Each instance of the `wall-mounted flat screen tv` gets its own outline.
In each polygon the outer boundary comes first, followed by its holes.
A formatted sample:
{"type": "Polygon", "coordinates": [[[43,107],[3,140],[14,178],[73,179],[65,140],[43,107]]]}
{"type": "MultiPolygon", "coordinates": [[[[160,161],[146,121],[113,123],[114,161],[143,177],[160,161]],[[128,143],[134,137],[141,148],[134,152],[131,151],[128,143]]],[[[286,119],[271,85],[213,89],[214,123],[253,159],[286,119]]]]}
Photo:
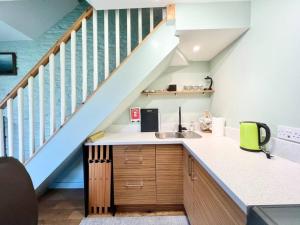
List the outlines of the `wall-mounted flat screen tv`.
{"type": "Polygon", "coordinates": [[[15,53],[9,52],[0,52],[0,75],[17,75],[16,54],[15,53]]]}

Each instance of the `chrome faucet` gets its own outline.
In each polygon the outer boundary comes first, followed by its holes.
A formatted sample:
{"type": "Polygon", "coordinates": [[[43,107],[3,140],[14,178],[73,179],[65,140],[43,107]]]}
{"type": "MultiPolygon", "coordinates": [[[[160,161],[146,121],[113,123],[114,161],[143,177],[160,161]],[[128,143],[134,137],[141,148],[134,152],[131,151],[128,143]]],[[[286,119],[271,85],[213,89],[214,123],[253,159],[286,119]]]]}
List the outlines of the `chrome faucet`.
{"type": "Polygon", "coordinates": [[[178,132],[182,133],[183,130],[188,130],[186,128],[182,126],[181,121],[181,107],[179,107],[179,119],[178,132]]]}

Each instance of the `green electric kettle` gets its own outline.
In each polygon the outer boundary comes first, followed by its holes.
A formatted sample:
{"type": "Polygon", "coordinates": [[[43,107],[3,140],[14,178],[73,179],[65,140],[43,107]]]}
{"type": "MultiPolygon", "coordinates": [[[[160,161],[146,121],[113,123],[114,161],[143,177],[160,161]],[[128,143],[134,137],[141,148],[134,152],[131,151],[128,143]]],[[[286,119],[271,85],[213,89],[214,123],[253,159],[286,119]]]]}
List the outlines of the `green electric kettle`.
{"type": "Polygon", "coordinates": [[[244,122],[240,122],[240,148],[244,150],[256,152],[264,151],[269,159],[271,157],[269,152],[267,152],[265,146],[269,141],[271,136],[271,132],[269,127],[266,124],[257,122],[245,121],[244,122]],[[265,132],[265,137],[263,138],[261,130],[262,128],[265,132]]]}

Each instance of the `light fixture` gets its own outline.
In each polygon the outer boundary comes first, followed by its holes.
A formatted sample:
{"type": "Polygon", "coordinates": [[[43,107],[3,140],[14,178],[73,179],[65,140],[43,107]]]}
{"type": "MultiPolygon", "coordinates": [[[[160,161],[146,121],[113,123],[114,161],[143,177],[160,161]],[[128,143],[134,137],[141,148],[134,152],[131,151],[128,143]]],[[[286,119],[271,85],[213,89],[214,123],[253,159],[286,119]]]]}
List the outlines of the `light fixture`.
{"type": "Polygon", "coordinates": [[[193,52],[198,52],[200,50],[200,46],[199,45],[195,45],[193,48],[193,52]]]}
{"type": "Polygon", "coordinates": [[[156,49],[159,47],[159,44],[156,40],[152,40],[151,42],[151,46],[156,49]]]}

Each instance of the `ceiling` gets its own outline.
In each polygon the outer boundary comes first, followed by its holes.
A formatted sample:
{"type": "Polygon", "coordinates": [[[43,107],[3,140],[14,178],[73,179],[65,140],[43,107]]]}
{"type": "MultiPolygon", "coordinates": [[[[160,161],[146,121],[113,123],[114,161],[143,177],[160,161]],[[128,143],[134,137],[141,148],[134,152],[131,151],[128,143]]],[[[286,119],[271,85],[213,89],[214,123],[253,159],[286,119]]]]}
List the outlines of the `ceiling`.
{"type": "Polygon", "coordinates": [[[180,39],[180,43],[178,47],[181,53],[185,56],[187,60],[192,61],[208,61],[210,60],[228,46],[233,42],[247,30],[247,28],[239,28],[235,29],[214,29],[204,30],[184,31],[179,34],[180,39]]]}
{"type": "Polygon", "coordinates": [[[248,0],[87,0],[92,6],[98,10],[105,9],[114,9],[129,8],[133,8],[154,7],[163,7],[169,4],[176,3],[192,3],[215,2],[244,1],[250,1],[248,0]]]}
{"type": "Polygon", "coordinates": [[[30,38],[14,28],[15,27],[12,27],[6,23],[2,21],[0,21],[0,41],[10,41],[27,40],[31,40],[31,38],[30,38]]]}
{"type": "Polygon", "coordinates": [[[71,11],[78,5],[78,0],[4,0],[6,1],[0,0],[0,40],[3,41],[29,40],[37,38],[71,11]]]}

